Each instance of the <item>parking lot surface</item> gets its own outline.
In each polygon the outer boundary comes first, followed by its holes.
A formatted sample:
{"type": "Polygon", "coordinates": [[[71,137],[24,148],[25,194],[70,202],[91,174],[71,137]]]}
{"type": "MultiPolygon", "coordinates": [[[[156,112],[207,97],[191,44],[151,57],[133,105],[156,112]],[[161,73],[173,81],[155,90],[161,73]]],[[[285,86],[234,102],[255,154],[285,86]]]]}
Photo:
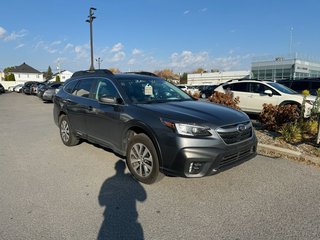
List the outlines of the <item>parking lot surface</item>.
{"type": "Polygon", "coordinates": [[[282,159],[275,159],[259,156],[234,168],[210,177],[191,179],[166,177],[154,185],[143,185],[133,180],[118,155],[86,142],[74,147],[66,147],[61,142],[58,128],[53,124],[52,104],[43,103],[37,97],[14,93],[0,94],[0,239],[151,239],[320,239],[320,170],[314,167],[282,159]]]}

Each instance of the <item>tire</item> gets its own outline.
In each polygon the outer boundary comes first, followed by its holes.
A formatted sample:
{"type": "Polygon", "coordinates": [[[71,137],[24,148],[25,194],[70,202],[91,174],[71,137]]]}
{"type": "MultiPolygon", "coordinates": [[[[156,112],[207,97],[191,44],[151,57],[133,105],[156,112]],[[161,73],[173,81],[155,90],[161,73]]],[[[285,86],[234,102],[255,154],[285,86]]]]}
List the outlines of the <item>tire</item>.
{"type": "Polygon", "coordinates": [[[59,124],[60,136],[63,143],[67,146],[74,146],[78,144],[79,142],[79,138],[74,134],[73,130],[70,125],[69,121],[66,115],[62,115],[59,120],[59,124]]]}
{"type": "Polygon", "coordinates": [[[162,174],[159,170],[159,161],[157,152],[152,142],[148,136],[144,134],[137,134],[130,138],[127,150],[126,158],[126,162],[129,170],[135,179],[143,183],[148,184],[152,184],[158,181],[162,178],[162,174]]]}

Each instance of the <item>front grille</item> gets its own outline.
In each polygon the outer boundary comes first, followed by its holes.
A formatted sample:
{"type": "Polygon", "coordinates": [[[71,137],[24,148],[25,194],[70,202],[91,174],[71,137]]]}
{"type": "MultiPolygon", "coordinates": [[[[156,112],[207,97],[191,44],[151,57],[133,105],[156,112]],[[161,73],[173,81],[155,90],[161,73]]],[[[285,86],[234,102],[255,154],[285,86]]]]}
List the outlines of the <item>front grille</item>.
{"type": "Polygon", "coordinates": [[[253,147],[248,148],[240,150],[239,152],[228,155],[227,155],[220,161],[219,168],[221,168],[225,167],[229,165],[231,165],[239,161],[246,159],[246,157],[250,156],[254,151],[253,147]]]}
{"type": "Polygon", "coordinates": [[[247,122],[239,124],[229,126],[221,127],[217,129],[217,131],[220,136],[226,144],[232,144],[241,142],[248,139],[252,137],[252,132],[253,132],[251,123],[250,122],[247,122]]]}

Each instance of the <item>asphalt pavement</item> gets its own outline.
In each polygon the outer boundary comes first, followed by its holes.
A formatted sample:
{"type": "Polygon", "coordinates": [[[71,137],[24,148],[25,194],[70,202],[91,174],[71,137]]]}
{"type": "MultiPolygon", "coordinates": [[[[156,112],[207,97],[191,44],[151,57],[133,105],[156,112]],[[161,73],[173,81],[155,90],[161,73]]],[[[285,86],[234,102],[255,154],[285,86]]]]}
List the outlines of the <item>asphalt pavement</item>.
{"type": "Polygon", "coordinates": [[[234,168],[213,176],[196,179],[190,179],[175,177],[166,177],[154,185],[143,185],[133,180],[124,166],[123,161],[113,153],[89,143],[84,142],[74,147],[65,147],[60,140],[58,128],[53,121],[52,111],[53,105],[49,103],[44,103],[36,97],[15,93],[0,94],[0,239],[10,240],[31,239],[201,239],[320,239],[320,173],[319,168],[284,159],[259,156],[234,168]]]}

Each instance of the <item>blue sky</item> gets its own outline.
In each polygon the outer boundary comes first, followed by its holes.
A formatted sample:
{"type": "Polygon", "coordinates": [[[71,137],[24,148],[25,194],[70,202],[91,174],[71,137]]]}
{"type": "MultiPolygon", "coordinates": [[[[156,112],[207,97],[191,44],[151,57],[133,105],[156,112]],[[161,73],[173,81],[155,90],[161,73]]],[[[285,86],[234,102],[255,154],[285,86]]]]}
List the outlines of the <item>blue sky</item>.
{"type": "Polygon", "coordinates": [[[90,64],[89,24],[85,22],[89,13],[89,8],[94,7],[98,9],[95,13],[96,18],[93,23],[94,43],[94,58],[102,58],[101,68],[118,68],[123,71],[131,71],[140,70],[153,71],[168,68],[177,73],[182,72],[190,72],[200,67],[208,70],[212,69],[229,70],[249,70],[252,58],[267,55],[285,55],[289,53],[291,44],[291,50],[301,55],[320,59],[320,28],[319,24],[320,0],[293,1],[283,0],[146,0],[57,0],[50,1],[30,0],[11,0],[1,2],[0,27],[0,70],[6,67],[19,65],[24,62],[41,71],[46,71],[49,64],[55,73],[59,61],[62,69],[74,71],[88,68],[90,64]]]}

